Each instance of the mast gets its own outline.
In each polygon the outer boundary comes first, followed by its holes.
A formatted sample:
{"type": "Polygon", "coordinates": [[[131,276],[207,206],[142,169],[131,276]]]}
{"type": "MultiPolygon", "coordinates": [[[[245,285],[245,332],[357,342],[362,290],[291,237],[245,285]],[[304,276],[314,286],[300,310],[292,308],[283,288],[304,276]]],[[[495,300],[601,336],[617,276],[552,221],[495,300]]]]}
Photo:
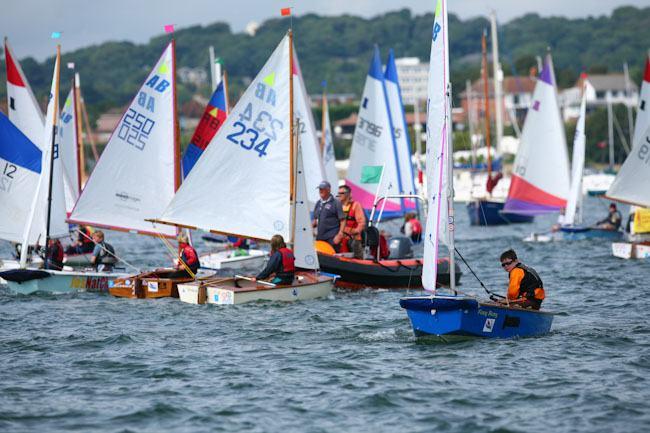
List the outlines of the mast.
{"type": "Polygon", "coordinates": [[[218,84],[215,72],[215,60],[214,47],[210,45],[209,50],[209,57],[210,69],[211,85],[211,89],[213,93],[215,91],[218,84]]]}
{"type": "Polygon", "coordinates": [[[469,132],[471,152],[471,163],[472,167],[476,167],[477,162],[476,159],[476,147],[473,139],[474,135],[473,112],[473,104],[471,82],[468,78],[466,81],[466,93],[467,115],[468,128],[469,132]]]}
{"type": "Polygon", "coordinates": [[[172,47],[172,74],[173,84],[172,88],[173,96],[173,109],[172,113],[174,124],[174,143],[173,147],[174,157],[174,190],[177,191],[180,186],[181,180],[180,165],[180,155],[179,132],[179,127],[177,115],[177,104],[176,81],[176,66],[175,39],[173,36],[171,41],[172,47]]]}
{"type": "Polygon", "coordinates": [[[230,107],[228,91],[228,85],[227,72],[228,71],[224,70],[222,79],[224,86],[224,94],[226,109],[226,114],[230,114],[230,107]]]}
{"type": "MultiPolygon", "coordinates": [[[[456,294],[455,263],[455,243],[454,234],[455,230],[454,209],[454,203],[453,198],[454,194],[453,183],[453,137],[451,129],[452,124],[451,120],[452,94],[451,81],[447,82],[447,106],[446,121],[448,158],[447,161],[447,195],[448,217],[447,225],[449,223],[448,231],[449,245],[448,243],[449,255],[449,263],[450,285],[451,290],[456,294]]],[[[447,17],[445,14],[445,21],[447,17]]]]}
{"type": "Polygon", "coordinates": [[[490,138],[491,133],[490,128],[490,116],[489,97],[487,59],[486,36],[486,31],[484,30],[482,37],[482,70],[484,89],[485,122],[485,127],[486,135],[485,139],[487,150],[487,165],[488,179],[490,179],[492,170],[490,138]]]}
{"type": "Polygon", "coordinates": [[[94,160],[96,165],[99,159],[99,154],[97,150],[96,142],[90,127],[89,119],[86,107],[85,102],[81,94],[80,89],[79,91],[80,98],[79,103],[80,104],[87,135],[90,142],[94,160]]]}
{"type": "Polygon", "coordinates": [[[607,110],[608,118],[608,131],[609,153],[609,169],[613,170],[614,165],[615,161],[614,154],[614,143],[613,120],[613,115],[612,108],[611,95],[609,90],[606,95],[607,110]]]}
{"type": "MultiPolygon", "coordinates": [[[[414,104],[414,116],[415,120],[413,125],[415,138],[415,156],[418,180],[421,195],[426,194],[423,190],[423,178],[421,157],[422,153],[422,143],[421,136],[422,126],[420,122],[420,107],[419,105],[420,101],[416,98],[414,104]]],[[[428,201],[425,200],[424,206],[426,207],[428,205],[428,201]]]]}
{"type": "Polygon", "coordinates": [[[502,74],[499,61],[498,46],[498,35],[495,10],[493,10],[490,15],[491,27],[491,34],[493,65],[493,71],[495,110],[495,115],[496,139],[495,148],[497,153],[501,154],[501,147],[503,136],[502,100],[501,77],[502,74]]]}
{"type": "Polygon", "coordinates": [[[60,56],[60,46],[58,43],[56,48],[55,75],[55,91],[53,96],[54,100],[52,135],[49,165],[49,174],[47,200],[47,205],[46,228],[44,268],[48,270],[48,261],[50,232],[51,214],[52,192],[53,175],[55,146],[56,146],[57,126],[57,122],[59,114],[59,100],[58,102],[59,86],[60,56]]]}
{"type": "Polygon", "coordinates": [[[633,110],[629,100],[631,96],[631,86],[628,65],[626,61],[623,66],[624,66],[624,72],[626,95],[626,100],[625,104],[627,109],[628,118],[629,136],[629,141],[631,146],[634,146],[633,135],[634,130],[633,123],[633,110]]]}
{"type": "Polygon", "coordinates": [[[78,183],[78,192],[81,192],[83,180],[86,176],[85,171],[85,157],[83,139],[82,123],[80,117],[80,78],[78,73],[74,71],[73,86],[73,93],[75,124],[77,155],[78,183]]]}
{"type": "Polygon", "coordinates": [[[325,129],[326,111],[328,108],[327,103],[326,88],[327,87],[323,86],[322,101],[322,105],[321,103],[322,108],[321,125],[321,132],[320,149],[321,159],[323,156],[323,152],[325,148],[325,142],[326,138],[325,129]]]}
{"type": "Polygon", "coordinates": [[[295,231],[295,213],[296,215],[295,203],[296,177],[294,172],[295,170],[295,151],[296,141],[294,135],[296,132],[296,128],[294,128],[294,110],[293,67],[293,38],[292,29],[290,28],[288,32],[289,42],[289,113],[290,135],[290,193],[291,221],[290,244],[294,245],[295,231]]]}

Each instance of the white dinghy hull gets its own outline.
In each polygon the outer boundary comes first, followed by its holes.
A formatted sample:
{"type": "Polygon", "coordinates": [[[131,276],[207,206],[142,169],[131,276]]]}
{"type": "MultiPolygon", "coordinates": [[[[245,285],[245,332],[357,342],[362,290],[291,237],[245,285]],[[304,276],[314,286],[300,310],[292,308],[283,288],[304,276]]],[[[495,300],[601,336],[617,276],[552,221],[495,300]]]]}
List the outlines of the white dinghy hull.
{"type": "Polygon", "coordinates": [[[50,277],[36,278],[21,282],[15,281],[6,281],[8,288],[14,293],[28,295],[36,292],[57,293],[86,292],[107,293],[116,278],[128,276],[124,273],[67,271],[39,270],[39,271],[50,274],[50,277]]]}

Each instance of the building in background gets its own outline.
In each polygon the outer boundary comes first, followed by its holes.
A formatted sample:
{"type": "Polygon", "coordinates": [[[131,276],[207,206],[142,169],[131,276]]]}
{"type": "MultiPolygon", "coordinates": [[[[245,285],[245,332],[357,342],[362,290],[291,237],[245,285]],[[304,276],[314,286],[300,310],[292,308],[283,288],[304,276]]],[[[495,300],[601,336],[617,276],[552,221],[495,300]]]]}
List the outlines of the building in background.
{"type": "Polygon", "coordinates": [[[415,57],[407,57],[403,58],[399,58],[395,60],[402,97],[404,105],[413,105],[417,101],[426,101],[428,94],[428,83],[429,63],[421,62],[419,58],[415,57]]]}

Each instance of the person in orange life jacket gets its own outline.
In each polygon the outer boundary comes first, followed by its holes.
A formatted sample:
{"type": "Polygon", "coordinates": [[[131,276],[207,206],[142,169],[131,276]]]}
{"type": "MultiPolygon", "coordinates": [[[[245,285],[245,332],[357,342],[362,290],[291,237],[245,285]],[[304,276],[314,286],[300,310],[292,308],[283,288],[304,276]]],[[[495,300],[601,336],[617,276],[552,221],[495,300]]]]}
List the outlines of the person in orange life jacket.
{"type": "Polygon", "coordinates": [[[352,199],[350,186],[343,185],[338,188],[337,197],[341,202],[345,218],[345,222],[343,230],[343,239],[341,243],[341,247],[340,252],[344,253],[349,252],[354,252],[354,258],[360,259],[363,258],[363,247],[361,239],[361,234],[366,226],[366,219],[365,214],[360,204],[352,199]]]}
{"type": "Polygon", "coordinates": [[[287,285],[292,285],[295,274],[295,259],[292,251],[286,245],[282,235],[276,234],[271,239],[271,251],[269,259],[265,267],[253,280],[254,281],[268,278],[271,274],[275,274],[274,278],[270,281],[274,284],[287,285]]]}
{"type": "MultiPolygon", "coordinates": [[[[59,239],[50,238],[48,242],[47,257],[47,269],[58,270],[62,270],[63,268],[64,249],[59,239]]],[[[36,248],[42,258],[45,259],[45,250],[40,248],[37,243],[36,248]]]]}
{"type": "Polygon", "coordinates": [[[529,308],[539,310],[545,297],[545,293],[542,280],[534,269],[522,264],[518,259],[514,250],[510,249],[501,254],[500,261],[504,270],[509,273],[509,285],[507,293],[507,303],[521,306],[523,308],[529,308]]]}
{"type": "Polygon", "coordinates": [[[114,249],[111,245],[104,241],[104,233],[99,230],[93,233],[92,238],[95,245],[91,259],[91,263],[97,270],[101,271],[103,270],[108,271],[112,269],[112,264],[115,257],[115,253],[114,249]]]}
{"type": "Polygon", "coordinates": [[[314,208],[312,225],[317,228],[316,240],[327,241],[337,252],[340,248],[340,245],[342,240],[345,226],[345,216],[340,202],[331,195],[331,187],[330,183],[326,181],[322,181],[318,186],[320,197],[314,208]]]}
{"type": "Polygon", "coordinates": [[[92,252],[94,248],[94,243],[92,239],[92,231],[90,227],[86,225],[80,225],[78,229],[77,240],[66,248],[65,253],[68,254],[83,254],[92,252]]]}
{"type": "Polygon", "coordinates": [[[188,267],[192,274],[196,275],[200,266],[198,255],[195,249],[189,244],[189,240],[187,235],[183,233],[180,233],[177,238],[180,256],[178,263],[176,266],[176,272],[173,277],[177,278],[185,276],[192,277],[188,271],[188,267]]]}
{"type": "Polygon", "coordinates": [[[421,224],[417,218],[416,214],[413,212],[407,212],[404,217],[404,224],[400,231],[412,240],[412,242],[417,243],[421,242],[422,236],[422,228],[421,224]]]}

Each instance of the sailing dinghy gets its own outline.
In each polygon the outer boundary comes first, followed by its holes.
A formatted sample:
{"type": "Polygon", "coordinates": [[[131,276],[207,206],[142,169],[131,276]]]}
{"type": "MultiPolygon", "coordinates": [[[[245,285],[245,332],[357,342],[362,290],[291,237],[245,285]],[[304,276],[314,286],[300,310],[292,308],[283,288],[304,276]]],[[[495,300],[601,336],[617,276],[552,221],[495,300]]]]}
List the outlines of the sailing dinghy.
{"type": "MultiPolygon", "coordinates": [[[[400,306],[406,310],[416,336],[436,336],[444,339],[457,336],[470,336],[494,338],[524,337],[541,335],[550,332],[553,315],[547,312],[523,309],[482,301],[466,295],[436,293],[436,272],[439,243],[447,244],[452,264],[454,262],[453,197],[453,167],[451,137],[451,88],[448,74],[449,68],[446,0],[438,0],[434,18],[429,78],[429,95],[427,125],[427,143],[428,215],[426,224],[423,281],[424,288],[433,293],[429,296],[407,297],[400,299],[400,306]]],[[[455,282],[452,278],[451,289],[455,291],[455,282]]]]}
{"type": "Polygon", "coordinates": [[[613,183],[606,194],[606,198],[640,207],[634,210],[634,217],[631,226],[631,231],[626,242],[612,242],[612,251],[614,256],[627,259],[637,259],[650,258],[650,208],[650,147],[650,57],[647,57],[646,62],[644,77],[641,89],[639,105],[633,137],[633,145],[632,150],[621,167],[613,183]]]}
{"type": "Polygon", "coordinates": [[[305,157],[295,138],[300,136],[294,127],[293,49],[291,31],[288,32],[234,108],[172,200],[155,223],[269,241],[273,235],[280,234],[292,244],[297,267],[306,271],[297,271],[293,284],[285,286],[247,280],[239,277],[199,280],[178,286],[180,299],[185,302],[227,304],[247,302],[255,300],[274,300],[291,301],[325,297],[332,291],[334,278],[318,272],[319,264],[314,250],[304,166],[305,157]],[[211,201],[200,200],[207,195],[211,196],[211,201]]]}

